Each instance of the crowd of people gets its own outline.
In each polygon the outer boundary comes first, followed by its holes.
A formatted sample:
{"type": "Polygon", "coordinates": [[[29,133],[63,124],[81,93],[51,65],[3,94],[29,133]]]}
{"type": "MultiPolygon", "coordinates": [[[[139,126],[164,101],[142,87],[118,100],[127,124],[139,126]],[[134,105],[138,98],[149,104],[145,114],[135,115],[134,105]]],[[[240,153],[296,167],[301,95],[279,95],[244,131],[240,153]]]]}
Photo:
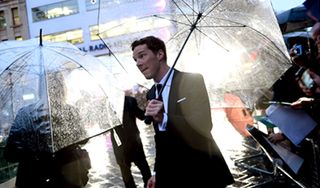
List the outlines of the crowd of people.
{"type": "MultiPolygon", "coordinates": [[[[290,54],[292,65],[273,86],[273,101],[286,102],[286,104],[290,104],[292,109],[297,109],[307,113],[319,125],[320,119],[319,113],[320,111],[320,23],[316,22],[310,31],[312,36],[311,38],[305,37],[298,37],[294,38],[289,41],[290,54]]],[[[288,137],[289,133],[285,132],[280,129],[280,133],[269,133],[269,140],[275,144],[282,142],[289,143],[289,149],[303,158],[304,162],[297,176],[299,180],[300,180],[309,187],[319,187],[320,167],[318,162],[320,158],[319,144],[320,132],[317,125],[298,145],[292,143],[288,137]]]]}

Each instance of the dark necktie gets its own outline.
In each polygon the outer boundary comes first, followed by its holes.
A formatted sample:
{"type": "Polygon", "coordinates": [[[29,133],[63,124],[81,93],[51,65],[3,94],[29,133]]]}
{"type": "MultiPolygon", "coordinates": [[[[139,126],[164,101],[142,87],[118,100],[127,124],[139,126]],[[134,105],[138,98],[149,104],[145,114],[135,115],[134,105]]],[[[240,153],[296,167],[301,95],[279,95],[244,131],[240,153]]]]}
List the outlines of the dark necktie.
{"type": "MultiPolygon", "coordinates": [[[[147,96],[147,100],[151,100],[156,98],[156,97],[158,93],[158,97],[159,95],[160,90],[161,92],[162,84],[156,84],[155,87],[155,92],[149,92],[147,96]]],[[[144,122],[147,124],[152,124],[150,123],[154,120],[153,119],[151,116],[147,116],[144,122]]],[[[156,99],[162,101],[162,96],[161,96],[156,99]]]]}
{"type": "Polygon", "coordinates": [[[160,92],[162,88],[162,84],[156,84],[157,91],[156,91],[158,95],[158,98],[157,99],[161,101],[162,101],[162,94],[161,96],[162,92],[161,91],[161,95],[160,92]]]}

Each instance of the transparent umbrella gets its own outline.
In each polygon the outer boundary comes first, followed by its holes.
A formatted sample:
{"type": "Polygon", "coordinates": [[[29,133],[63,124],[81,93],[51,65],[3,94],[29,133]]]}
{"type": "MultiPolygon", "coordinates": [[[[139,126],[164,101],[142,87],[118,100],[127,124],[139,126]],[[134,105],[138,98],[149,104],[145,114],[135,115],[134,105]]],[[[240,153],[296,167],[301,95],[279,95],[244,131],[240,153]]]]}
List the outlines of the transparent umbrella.
{"type": "Polygon", "coordinates": [[[99,60],[82,52],[76,47],[68,43],[57,43],[43,42],[36,39],[23,41],[15,41],[1,42],[0,47],[0,119],[1,143],[4,144],[9,134],[15,135],[11,139],[30,152],[55,152],[63,148],[100,134],[114,126],[121,124],[124,93],[117,87],[117,82],[99,60]]]}
{"type": "Polygon", "coordinates": [[[99,17],[99,35],[103,40],[117,56],[130,58],[130,43],[137,38],[149,35],[154,35],[164,40],[168,49],[168,62],[180,70],[191,72],[199,72],[204,76],[210,98],[212,108],[228,106],[224,101],[224,93],[231,93],[240,97],[247,107],[252,108],[260,97],[264,97],[265,93],[279,77],[290,65],[289,57],[275,16],[269,0],[184,0],[180,1],[170,0],[160,0],[153,3],[149,1],[140,1],[136,3],[117,4],[114,9],[110,10],[106,1],[98,2],[100,6],[99,17]],[[122,48],[116,47],[112,49],[115,38],[121,43],[122,48]],[[110,21],[110,15],[120,15],[117,21],[110,21]],[[125,6],[128,11],[119,13],[125,6]],[[144,7],[138,9],[134,6],[144,7]]]}

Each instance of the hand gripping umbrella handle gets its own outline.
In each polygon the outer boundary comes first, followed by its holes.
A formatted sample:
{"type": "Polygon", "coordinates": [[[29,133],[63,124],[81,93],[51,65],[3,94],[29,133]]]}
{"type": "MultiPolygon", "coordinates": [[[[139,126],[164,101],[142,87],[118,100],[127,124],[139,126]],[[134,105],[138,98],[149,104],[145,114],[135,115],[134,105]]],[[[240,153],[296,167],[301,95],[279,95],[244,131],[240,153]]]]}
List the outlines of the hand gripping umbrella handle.
{"type": "Polygon", "coordinates": [[[145,124],[150,125],[153,120],[152,116],[146,116],[145,120],[144,121],[145,124]]]}
{"type": "MultiPolygon", "coordinates": [[[[151,116],[146,116],[145,121],[144,119],[144,123],[150,125],[153,120],[153,117],[151,116]]],[[[156,98],[156,100],[161,101],[162,101],[162,97],[160,94],[160,97],[156,98]]],[[[148,100],[150,100],[154,99],[154,97],[150,97],[150,99],[148,96],[148,100]]]]}

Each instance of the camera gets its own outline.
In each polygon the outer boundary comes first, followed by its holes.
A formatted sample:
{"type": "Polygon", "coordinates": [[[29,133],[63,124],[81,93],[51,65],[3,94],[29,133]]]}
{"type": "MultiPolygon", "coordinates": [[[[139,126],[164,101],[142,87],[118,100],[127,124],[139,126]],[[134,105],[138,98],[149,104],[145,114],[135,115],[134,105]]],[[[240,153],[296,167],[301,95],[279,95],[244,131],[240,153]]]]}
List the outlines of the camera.
{"type": "Polygon", "coordinates": [[[303,67],[300,67],[298,71],[295,74],[296,78],[298,78],[303,84],[305,86],[309,89],[311,90],[315,88],[316,86],[316,85],[313,80],[310,76],[310,74],[309,74],[307,69],[303,67]]]}
{"type": "Polygon", "coordinates": [[[303,54],[303,46],[301,45],[295,45],[293,48],[293,53],[298,56],[304,55],[303,54]]]}

